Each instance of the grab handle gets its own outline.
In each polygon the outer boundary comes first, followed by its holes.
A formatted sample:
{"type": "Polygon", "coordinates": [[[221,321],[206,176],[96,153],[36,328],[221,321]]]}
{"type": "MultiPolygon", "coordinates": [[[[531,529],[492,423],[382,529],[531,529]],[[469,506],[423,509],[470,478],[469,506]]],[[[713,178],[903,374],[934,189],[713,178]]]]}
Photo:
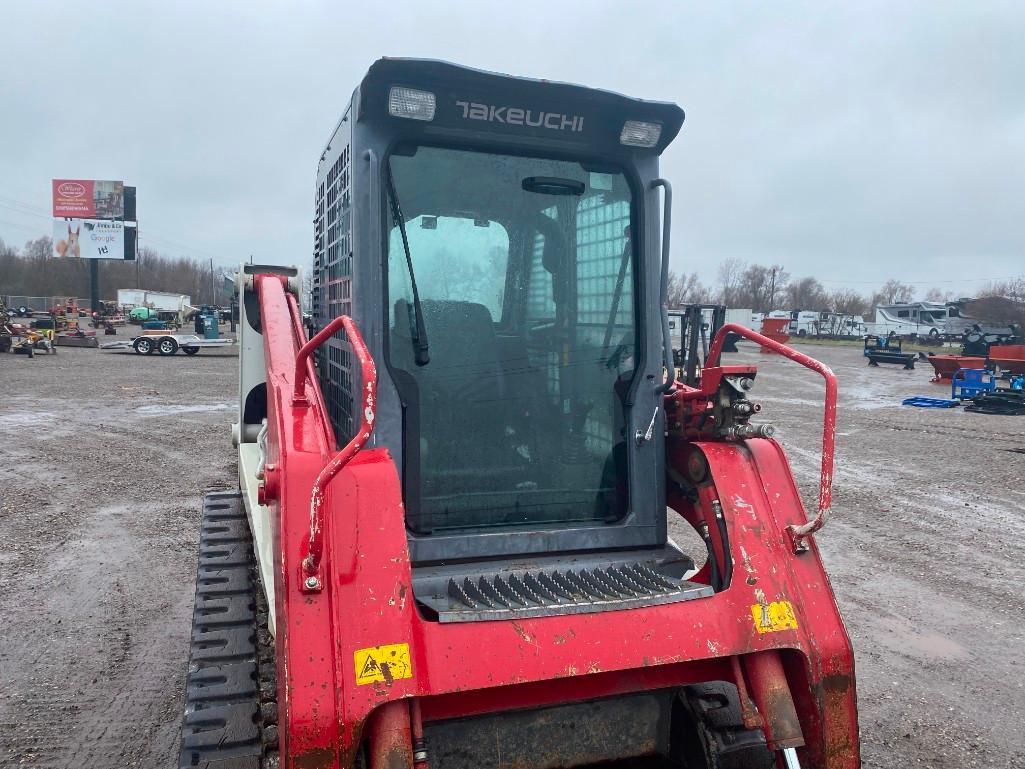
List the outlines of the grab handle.
{"type": "Polygon", "coordinates": [[[818,373],[824,378],[826,391],[825,395],[820,482],[818,512],[814,519],[800,525],[789,525],[786,529],[794,554],[808,550],[804,539],[822,528],[831,505],[831,492],[835,447],[835,428],[837,393],[836,377],[828,366],[786,345],[738,324],[726,324],[716,333],[706,361],[706,366],[718,366],[726,335],[732,332],[774,351],[818,373]]]}
{"type": "Polygon", "coordinates": [[[652,188],[663,187],[663,214],[661,240],[661,262],[660,295],[661,322],[663,341],[664,363],[667,373],[667,380],[657,389],[657,393],[666,393],[670,391],[675,383],[675,367],[673,357],[668,314],[668,294],[672,193],[672,187],[668,180],[661,178],[652,181],[652,188]]]}
{"type": "Polygon", "coordinates": [[[293,404],[306,403],[304,388],[309,356],[321,344],[340,329],[344,330],[362,369],[362,392],[359,428],[353,438],[340,450],[332,458],[319,473],[312,488],[310,507],[310,531],[307,552],[301,562],[300,573],[300,589],[304,592],[320,592],[324,586],[321,571],[323,548],[323,505],[327,485],[365,445],[373,432],[376,415],[377,374],[376,367],[356,324],[349,316],[338,316],[301,348],[297,357],[293,404]]]}

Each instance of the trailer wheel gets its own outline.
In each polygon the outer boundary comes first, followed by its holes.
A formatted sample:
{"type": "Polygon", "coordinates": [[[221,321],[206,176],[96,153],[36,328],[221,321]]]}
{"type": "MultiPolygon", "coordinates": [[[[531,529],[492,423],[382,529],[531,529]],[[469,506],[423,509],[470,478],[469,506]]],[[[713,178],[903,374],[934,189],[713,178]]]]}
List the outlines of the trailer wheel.
{"type": "Polygon", "coordinates": [[[178,345],[177,341],[170,337],[165,337],[160,339],[158,346],[158,350],[161,355],[167,356],[174,355],[178,350],[178,345]]]}
{"type": "Polygon", "coordinates": [[[193,346],[185,346],[181,348],[185,354],[190,356],[194,355],[198,353],[200,348],[193,346]]]}
{"type": "Polygon", "coordinates": [[[737,689],[731,684],[722,681],[684,687],[679,704],[673,711],[673,734],[683,736],[682,744],[671,747],[672,758],[682,762],[689,769],[771,769],[776,766],[774,754],[767,747],[763,733],[756,729],[746,729],[743,725],[737,689]]]}
{"type": "Polygon", "coordinates": [[[152,339],[142,336],[144,337],[138,337],[133,343],[133,347],[136,353],[144,355],[152,353],[154,348],[152,339]]]}

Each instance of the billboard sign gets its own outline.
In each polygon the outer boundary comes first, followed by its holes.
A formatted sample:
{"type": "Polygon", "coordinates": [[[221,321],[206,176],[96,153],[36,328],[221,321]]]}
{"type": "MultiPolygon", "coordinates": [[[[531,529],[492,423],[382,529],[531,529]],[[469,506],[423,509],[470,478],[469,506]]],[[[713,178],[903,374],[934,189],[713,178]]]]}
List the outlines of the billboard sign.
{"type": "Polygon", "coordinates": [[[73,217],[89,219],[124,219],[124,186],[122,181],[81,180],[53,179],[52,184],[53,217],[73,217]]]}
{"type": "Polygon", "coordinates": [[[124,223],[120,221],[72,218],[53,220],[53,256],[64,258],[103,259],[115,259],[122,260],[126,258],[125,247],[126,232],[124,223]]]}

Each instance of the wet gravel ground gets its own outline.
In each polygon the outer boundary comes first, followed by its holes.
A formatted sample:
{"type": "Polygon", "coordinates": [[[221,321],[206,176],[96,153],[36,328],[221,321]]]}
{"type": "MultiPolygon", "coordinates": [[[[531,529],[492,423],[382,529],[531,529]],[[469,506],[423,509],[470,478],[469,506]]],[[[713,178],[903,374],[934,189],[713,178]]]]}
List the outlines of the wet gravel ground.
{"type": "Polygon", "coordinates": [[[229,427],[236,397],[237,358],[232,354],[162,357],[61,348],[56,356],[0,356],[0,767],[176,767],[194,586],[200,502],[205,490],[231,486],[234,473],[229,427]]]}
{"type": "MultiPolygon", "coordinates": [[[[57,356],[0,356],[0,767],[173,767],[176,762],[192,601],[200,500],[206,490],[232,486],[235,472],[229,432],[238,374],[233,353],[166,358],[63,348],[57,356]]],[[[1022,545],[1025,538],[1025,445],[1025,418],[906,408],[898,404],[908,394],[944,395],[943,387],[929,383],[930,369],[868,368],[856,348],[804,347],[834,368],[842,385],[834,514],[818,540],[855,645],[865,767],[951,769],[1025,767],[1025,652],[1022,545]]],[[[822,379],[782,359],[746,350],[730,360],[758,361],[761,368],[752,397],[763,404],[762,419],[776,425],[810,510],[817,492],[822,379]]]]}
{"type": "MultiPolygon", "coordinates": [[[[799,349],[826,362],[838,376],[840,392],[833,516],[817,539],[855,649],[864,767],[898,768],[917,766],[945,769],[1025,767],[1025,636],[1023,632],[1025,568],[1021,545],[1025,538],[1025,418],[976,414],[956,409],[925,409],[900,406],[901,399],[915,395],[950,397],[949,385],[931,384],[932,368],[923,360],[913,372],[894,366],[868,367],[859,349],[804,344],[799,349]]],[[[752,397],[764,405],[760,417],[777,427],[809,511],[816,509],[823,383],[819,376],[781,358],[747,350],[729,359],[759,362],[760,369],[752,397]]]]}

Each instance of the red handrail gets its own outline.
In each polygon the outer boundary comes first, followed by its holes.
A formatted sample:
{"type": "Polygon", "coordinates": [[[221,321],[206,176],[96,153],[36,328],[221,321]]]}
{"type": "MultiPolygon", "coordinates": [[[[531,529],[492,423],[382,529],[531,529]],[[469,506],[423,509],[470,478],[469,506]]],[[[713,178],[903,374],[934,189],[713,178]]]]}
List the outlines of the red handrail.
{"type": "Polygon", "coordinates": [[[814,519],[803,524],[787,526],[787,531],[793,551],[798,554],[806,549],[804,538],[822,529],[831,505],[831,493],[835,447],[835,428],[837,393],[837,382],[835,376],[828,366],[788,346],[738,324],[726,324],[719,330],[714,338],[706,359],[706,366],[718,366],[726,334],[732,332],[772,350],[822,375],[826,387],[824,411],[821,468],[818,511],[814,519]]]}
{"type": "Polygon", "coordinates": [[[310,532],[307,553],[301,562],[300,587],[304,592],[319,592],[323,586],[320,570],[323,552],[323,506],[326,487],[337,474],[365,445],[373,432],[376,416],[377,373],[375,364],[355,323],[348,315],[336,318],[301,348],[297,357],[293,399],[293,406],[307,403],[305,396],[306,362],[313,350],[338,331],[343,328],[362,369],[362,392],[359,428],[355,435],[325,466],[317,476],[312,489],[310,507],[310,532]]]}
{"type": "MultiPolygon", "coordinates": [[[[335,318],[324,328],[302,346],[297,355],[295,363],[292,405],[304,405],[308,403],[305,393],[305,386],[309,371],[308,361],[314,351],[322,344],[344,327],[347,335],[352,340],[352,330],[356,328],[350,317],[344,315],[335,318]]],[[[357,329],[356,333],[362,344],[362,339],[357,329]]]]}

